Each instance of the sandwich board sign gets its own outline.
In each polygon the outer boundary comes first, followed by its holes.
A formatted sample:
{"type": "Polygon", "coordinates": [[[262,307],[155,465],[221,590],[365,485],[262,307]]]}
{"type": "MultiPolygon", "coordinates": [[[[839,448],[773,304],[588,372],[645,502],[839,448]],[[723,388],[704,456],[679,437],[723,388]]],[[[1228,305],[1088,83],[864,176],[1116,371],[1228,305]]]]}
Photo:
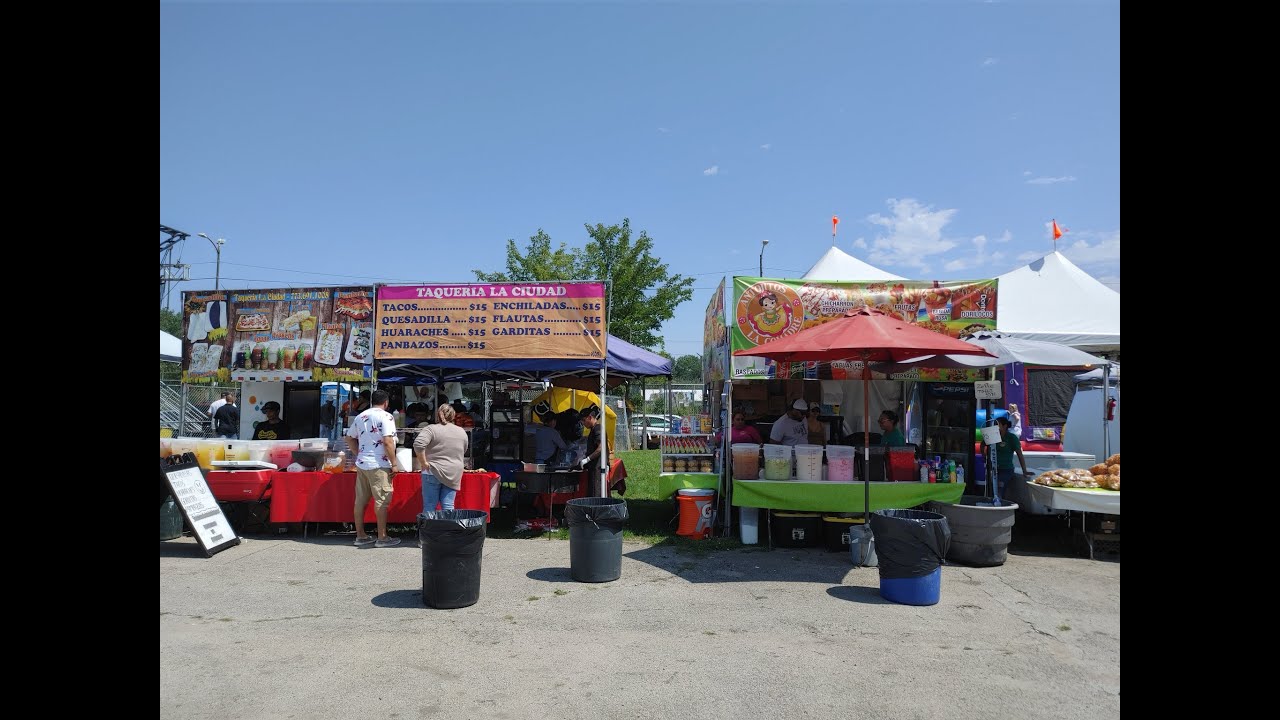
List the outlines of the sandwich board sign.
{"type": "Polygon", "coordinates": [[[161,475],[200,545],[208,557],[241,543],[214,497],[198,466],[190,454],[186,454],[182,461],[160,468],[161,475]]]}

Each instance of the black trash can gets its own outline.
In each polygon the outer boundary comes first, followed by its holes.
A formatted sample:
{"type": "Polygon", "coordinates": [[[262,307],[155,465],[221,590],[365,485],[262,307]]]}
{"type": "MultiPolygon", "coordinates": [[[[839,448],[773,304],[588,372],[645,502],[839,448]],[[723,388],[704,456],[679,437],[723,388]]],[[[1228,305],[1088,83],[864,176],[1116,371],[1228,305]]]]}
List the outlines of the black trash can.
{"type": "Polygon", "coordinates": [[[940,598],[941,565],[950,545],[951,533],[946,517],[940,514],[926,511],[890,509],[872,512],[871,527],[877,553],[881,595],[886,599],[904,604],[917,605],[934,605],[940,598]]]}
{"type": "Polygon", "coordinates": [[[574,581],[592,583],[613,581],[621,576],[622,541],[623,526],[628,516],[628,508],[625,500],[612,498],[591,498],[571,498],[565,508],[565,519],[569,526],[571,574],[574,581]]]}
{"type": "Polygon", "coordinates": [[[424,604],[433,608],[450,609],[471,606],[479,600],[482,552],[486,533],[487,512],[474,510],[444,510],[418,514],[418,532],[422,550],[423,588],[422,592],[424,604]]]}
{"type": "Polygon", "coordinates": [[[184,520],[180,510],[172,496],[166,495],[165,499],[160,506],[160,528],[159,537],[161,541],[179,538],[183,535],[184,520]]]}

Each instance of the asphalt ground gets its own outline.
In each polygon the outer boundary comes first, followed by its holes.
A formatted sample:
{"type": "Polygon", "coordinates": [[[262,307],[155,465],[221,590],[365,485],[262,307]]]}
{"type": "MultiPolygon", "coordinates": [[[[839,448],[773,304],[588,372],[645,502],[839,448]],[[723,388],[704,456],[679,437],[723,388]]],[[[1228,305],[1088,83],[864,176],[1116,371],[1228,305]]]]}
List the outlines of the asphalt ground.
{"type": "Polygon", "coordinates": [[[751,548],[697,552],[666,544],[624,543],[621,579],[603,584],[576,584],[569,575],[569,541],[543,538],[485,540],[479,603],[456,611],[427,608],[422,601],[422,552],[410,535],[395,548],[354,548],[351,533],[313,537],[260,535],[207,559],[191,536],[160,543],[160,716],[164,718],[572,718],[599,717],[657,718],[1117,718],[1120,713],[1120,564],[1074,556],[1054,532],[1031,532],[1057,518],[1019,518],[1008,561],[991,569],[944,564],[940,602],[931,606],[900,605],[880,598],[878,569],[853,567],[847,553],[751,548]]]}

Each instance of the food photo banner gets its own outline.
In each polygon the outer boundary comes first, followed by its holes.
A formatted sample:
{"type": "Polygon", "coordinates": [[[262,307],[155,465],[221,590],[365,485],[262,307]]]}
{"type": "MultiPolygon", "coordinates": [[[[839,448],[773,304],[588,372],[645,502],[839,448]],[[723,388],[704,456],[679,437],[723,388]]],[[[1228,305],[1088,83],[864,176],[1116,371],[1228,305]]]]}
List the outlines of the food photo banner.
{"type": "Polygon", "coordinates": [[[374,355],[378,359],[482,359],[537,358],[558,359],[603,358],[605,353],[604,283],[595,282],[576,283],[529,283],[384,286],[377,288],[374,355]]]}
{"type": "MultiPolygon", "coordinates": [[[[959,339],[981,331],[995,329],[997,317],[997,279],[933,281],[821,282],[734,276],[731,336],[732,351],[751,348],[836,319],[848,312],[869,306],[906,321],[959,339]]],[[[860,361],[778,363],[761,357],[733,357],[733,379],[785,378],[850,379],[861,377],[860,361]]],[[[983,377],[982,371],[963,369],[921,369],[913,371],[909,377],[922,380],[975,381],[983,377]]]]}
{"type": "Polygon", "coordinates": [[[372,376],[373,287],[302,288],[183,293],[183,382],[274,381],[325,381],[366,379],[372,376]]]}

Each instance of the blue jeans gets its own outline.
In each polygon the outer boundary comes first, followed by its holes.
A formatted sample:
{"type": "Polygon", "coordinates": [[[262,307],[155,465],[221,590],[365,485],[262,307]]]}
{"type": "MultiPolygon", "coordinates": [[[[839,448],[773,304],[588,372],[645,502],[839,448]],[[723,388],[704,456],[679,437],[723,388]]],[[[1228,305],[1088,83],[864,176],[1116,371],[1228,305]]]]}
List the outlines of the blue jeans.
{"type": "Polygon", "coordinates": [[[422,481],[423,513],[435,511],[438,502],[443,510],[453,510],[457,491],[442,484],[434,474],[423,471],[421,475],[422,481]]]}
{"type": "Polygon", "coordinates": [[[997,468],[997,474],[998,490],[999,494],[1002,499],[1008,499],[1007,495],[1009,484],[1012,479],[1015,472],[1013,468],[997,468]]]}

